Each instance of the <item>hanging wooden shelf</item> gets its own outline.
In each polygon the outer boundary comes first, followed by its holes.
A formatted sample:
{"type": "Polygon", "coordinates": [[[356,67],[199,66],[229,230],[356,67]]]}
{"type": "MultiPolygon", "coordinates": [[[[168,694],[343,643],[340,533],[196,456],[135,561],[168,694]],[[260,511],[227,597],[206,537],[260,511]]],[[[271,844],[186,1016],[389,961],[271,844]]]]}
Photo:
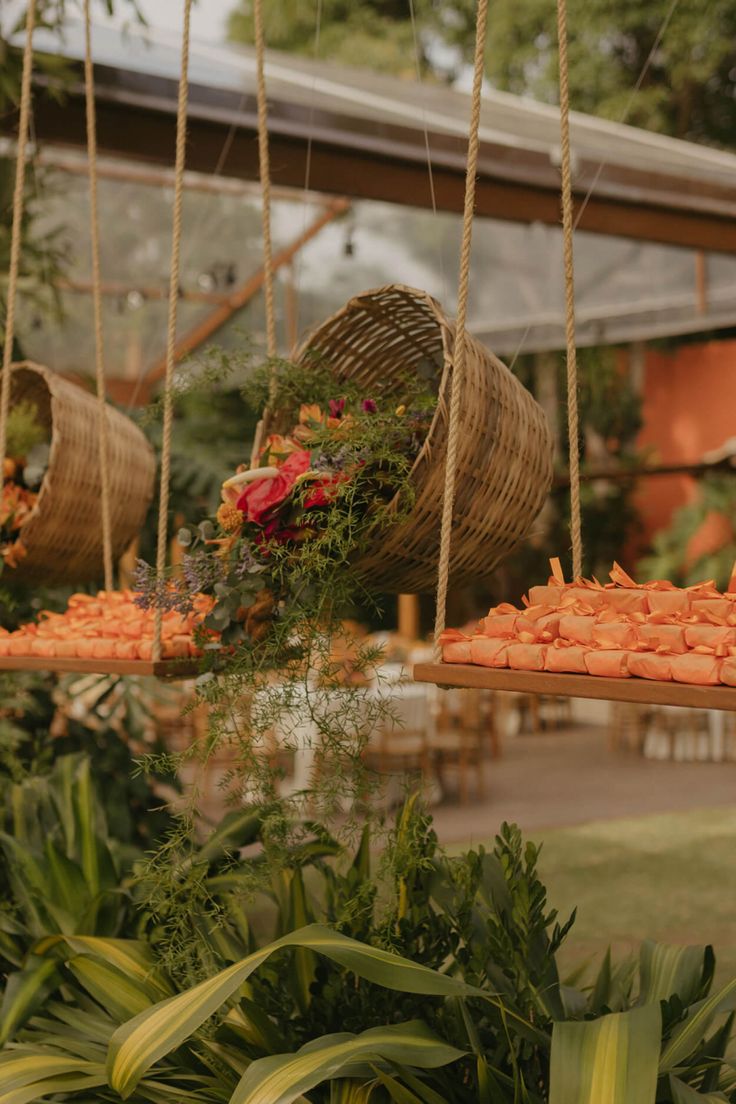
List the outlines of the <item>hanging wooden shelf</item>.
{"type": "Polygon", "coordinates": [[[199,661],[195,659],[163,659],[158,661],[140,660],[126,660],[111,658],[91,659],[29,656],[0,656],[0,673],[6,671],[30,671],[65,674],[69,673],[150,677],[179,679],[196,677],[201,671],[199,661]]]}
{"type": "Polygon", "coordinates": [[[543,672],[531,672],[452,663],[422,663],[415,666],[413,676],[415,681],[435,684],[443,687],[508,691],[527,694],[536,694],[629,702],[645,705],[665,705],[701,709],[736,710],[736,688],[725,686],[706,686],[633,677],[624,678],[602,677],[593,675],[543,672]]]}

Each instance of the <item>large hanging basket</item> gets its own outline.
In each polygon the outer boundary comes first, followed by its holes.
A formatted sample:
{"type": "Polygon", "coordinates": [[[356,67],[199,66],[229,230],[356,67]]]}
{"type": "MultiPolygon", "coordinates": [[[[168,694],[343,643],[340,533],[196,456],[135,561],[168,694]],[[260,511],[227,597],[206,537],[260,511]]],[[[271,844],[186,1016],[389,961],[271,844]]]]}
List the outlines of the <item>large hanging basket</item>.
{"type": "MultiPolygon", "coordinates": [[[[7,570],[6,582],[84,582],[101,577],[103,562],[101,502],[101,483],[98,447],[98,399],[77,385],[36,364],[24,362],[13,367],[11,387],[11,405],[26,399],[36,404],[40,421],[50,429],[50,452],[48,466],[33,514],[20,533],[28,553],[17,568],[7,570]]],[[[108,407],[108,427],[112,542],[116,559],[140,530],[152,498],[156,464],[154,453],[139,428],[116,409],[108,407]]]]}
{"type": "MultiPolygon", "coordinates": [[[[411,472],[417,496],[409,519],[380,537],[358,566],[373,587],[386,592],[429,592],[436,584],[438,565],[451,375],[453,367],[455,328],[429,294],[397,284],[359,294],[311,334],[297,352],[299,362],[317,356],[330,363],[337,379],[353,379],[361,383],[367,397],[378,388],[394,390],[400,399],[401,379],[413,372],[437,376],[440,397],[430,431],[411,472]]],[[[466,335],[465,376],[460,404],[461,434],[458,453],[450,578],[453,584],[488,577],[503,557],[528,533],[550,490],[553,468],[553,440],[542,409],[506,366],[471,337],[466,335]]]]}

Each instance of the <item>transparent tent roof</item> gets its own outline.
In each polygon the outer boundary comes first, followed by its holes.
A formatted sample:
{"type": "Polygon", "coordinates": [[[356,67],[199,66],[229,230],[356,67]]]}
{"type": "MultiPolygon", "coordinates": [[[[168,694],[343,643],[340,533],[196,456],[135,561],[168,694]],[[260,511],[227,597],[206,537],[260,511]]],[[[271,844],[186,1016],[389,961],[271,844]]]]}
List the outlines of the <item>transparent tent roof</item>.
{"type": "MultiPolygon", "coordinates": [[[[459,215],[354,198],[347,212],[328,221],[278,274],[280,341],[286,349],[296,331],[303,332],[337,309],[351,294],[382,283],[399,282],[428,289],[454,313],[460,226],[459,215]]],[[[630,341],[736,325],[736,257],[580,231],[576,237],[578,335],[581,345],[630,341]]],[[[167,169],[139,171],[131,161],[102,160],[101,213],[108,376],[129,380],[144,379],[163,354],[172,189],[167,169]]],[[[471,330],[502,356],[564,346],[561,236],[556,226],[478,218],[475,231],[470,314],[471,330]]],[[[260,215],[258,187],[245,181],[190,174],[185,207],[180,331],[198,327],[260,268],[260,215]]],[[[73,250],[69,284],[60,291],[65,317],[61,326],[23,315],[23,339],[27,354],[61,371],[86,374],[93,364],[86,183],[82,153],[45,144],[43,158],[58,169],[61,184],[48,199],[42,226],[63,225],[73,250]]],[[[269,60],[269,88],[300,89],[319,110],[346,106],[375,121],[420,115],[448,133],[463,134],[467,97],[436,86],[402,84],[407,94],[400,100],[391,78],[274,56],[269,60]]],[[[736,157],[579,115],[573,125],[577,154],[592,175],[598,162],[602,189],[613,167],[637,165],[690,180],[695,203],[701,186],[705,204],[709,182],[736,189],[736,157]]],[[[555,158],[557,118],[554,109],[489,90],[484,111],[485,139],[555,158]]],[[[104,28],[95,33],[97,63],[125,65],[138,72],[173,78],[177,70],[177,44],[163,33],[149,34],[148,46],[138,30],[120,33],[104,28]]],[[[214,88],[248,88],[253,60],[249,52],[223,47],[194,45],[191,79],[214,88]]],[[[326,209],[328,197],[277,189],[273,214],[276,251],[290,247],[326,209]]],[[[257,293],[211,339],[229,345],[263,339],[262,299],[257,293]]],[[[79,54],[79,27],[71,26],[59,51],[74,59],[79,54]]]]}

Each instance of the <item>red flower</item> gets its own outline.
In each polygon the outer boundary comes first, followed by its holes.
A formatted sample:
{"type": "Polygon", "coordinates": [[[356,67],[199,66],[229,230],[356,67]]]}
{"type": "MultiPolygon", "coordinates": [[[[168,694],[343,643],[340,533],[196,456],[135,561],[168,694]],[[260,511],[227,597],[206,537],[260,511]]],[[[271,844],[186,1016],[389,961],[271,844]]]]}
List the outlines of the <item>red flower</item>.
{"type": "Polygon", "coordinates": [[[331,399],[329,401],[329,407],[330,417],[337,419],[341,418],[344,412],[346,403],[346,399],[343,397],[337,400],[331,399]]]}
{"type": "Polygon", "coordinates": [[[249,522],[263,526],[271,511],[282,503],[290,495],[298,476],[309,470],[311,464],[310,453],[306,450],[300,450],[291,454],[281,467],[277,476],[255,480],[246,486],[236,503],[237,508],[243,512],[249,522]]]}
{"type": "Polygon", "coordinates": [[[349,480],[350,476],[345,472],[338,472],[333,475],[321,478],[313,484],[311,492],[304,501],[304,508],[325,506],[330,505],[335,499],[338,485],[349,480]]]}

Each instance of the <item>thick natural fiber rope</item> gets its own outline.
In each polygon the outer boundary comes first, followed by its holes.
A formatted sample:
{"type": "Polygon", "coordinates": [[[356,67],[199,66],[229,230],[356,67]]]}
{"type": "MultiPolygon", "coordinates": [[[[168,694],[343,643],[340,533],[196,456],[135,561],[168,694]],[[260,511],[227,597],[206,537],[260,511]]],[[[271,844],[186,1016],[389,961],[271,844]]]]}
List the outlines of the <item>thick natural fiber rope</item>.
{"type": "MultiPolygon", "coordinates": [[[[164,383],[163,433],[161,461],[156,568],[158,580],[164,579],[167,552],[169,491],[173,413],[173,389],[176,358],[176,343],[182,227],[182,217],[187,130],[189,46],[190,42],[190,21],[192,0],[184,0],[184,14],[177,116],[174,198],[172,228],[172,248],[170,270],[166,356],[166,367],[164,383]]],[[[155,662],[161,659],[161,639],[163,610],[156,606],[152,657],[155,662]]]]}
{"type": "Polygon", "coordinates": [[[26,22],[26,34],[23,58],[16,171],[13,197],[11,242],[4,340],[2,382],[0,389],[0,488],[2,484],[7,441],[7,426],[10,402],[12,353],[14,344],[16,303],[23,215],[26,155],[31,106],[32,42],[35,23],[35,2],[30,2],[27,7],[26,22]]]}
{"type": "Polygon", "coordinates": [[[465,338],[476,180],[479,145],[479,130],[487,28],[488,0],[479,0],[477,11],[474,74],[471,102],[471,115],[468,148],[457,314],[455,333],[453,369],[450,384],[450,404],[441,531],[439,573],[437,591],[435,629],[435,646],[439,650],[439,638],[445,627],[447,595],[449,580],[452,528],[460,422],[460,401],[463,387],[466,355],[466,343],[465,338]]]}
{"type": "Polygon", "coordinates": [[[97,150],[94,78],[92,61],[90,0],[84,0],[85,42],[85,84],[87,140],[90,196],[90,231],[92,270],[95,350],[96,386],[98,405],[98,443],[101,489],[101,503],[105,591],[113,591],[113,557],[110,488],[108,411],[106,401],[104,350],[103,336],[98,193],[97,150]]]}
{"type": "MultiPolygon", "coordinates": [[[[271,187],[266,86],[265,79],[265,41],[263,25],[263,0],[254,0],[254,24],[257,67],[257,89],[259,168],[262,197],[262,223],[265,309],[266,315],[267,351],[269,357],[275,357],[277,350],[274,292],[273,252],[271,230],[271,187]]],[[[275,375],[272,371],[270,391],[270,398],[273,399],[276,382],[275,375]]]]}
{"type": "Polygon", "coordinates": [[[561,160],[561,191],[564,267],[567,383],[568,434],[571,516],[570,525],[574,579],[582,576],[583,549],[582,544],[579,459],[578,385],[575,331],[573,217],[569,115],[569,85],[567,19],[566,0],[557,0],[560,104],[561,160]]]}

